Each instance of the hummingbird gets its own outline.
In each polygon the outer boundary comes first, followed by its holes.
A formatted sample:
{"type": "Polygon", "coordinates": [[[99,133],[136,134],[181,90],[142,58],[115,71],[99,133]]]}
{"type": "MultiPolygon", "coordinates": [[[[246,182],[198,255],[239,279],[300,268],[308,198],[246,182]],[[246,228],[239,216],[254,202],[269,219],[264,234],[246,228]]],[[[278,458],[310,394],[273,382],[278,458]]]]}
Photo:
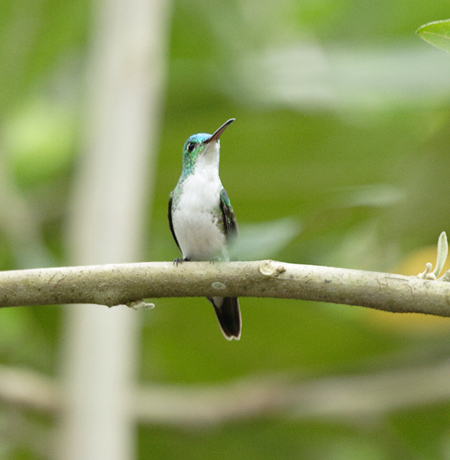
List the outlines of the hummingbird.
{"type": "MultiPolygon", "coordinates": [[[[182,160],[182,173],[174,190],[170,193],[168,215],[170,228],[174,239],[182,254],[182,258],[174,259],[175,264],[187,261],[200,261],[229,260],[228,249],[238,233],[238,227],[233,208],[219,177],[220,137],[224,131],[236,119],[232,118],[220,126],[212,135],[203,133],[194,134],[187,139],[183,147],[182,160]]],[[[206,297],[214,307],[222,332],[227,340],[235,339],[239,340],[241,332],[241,317],[238,298],[234,297],[206,297]]]]}

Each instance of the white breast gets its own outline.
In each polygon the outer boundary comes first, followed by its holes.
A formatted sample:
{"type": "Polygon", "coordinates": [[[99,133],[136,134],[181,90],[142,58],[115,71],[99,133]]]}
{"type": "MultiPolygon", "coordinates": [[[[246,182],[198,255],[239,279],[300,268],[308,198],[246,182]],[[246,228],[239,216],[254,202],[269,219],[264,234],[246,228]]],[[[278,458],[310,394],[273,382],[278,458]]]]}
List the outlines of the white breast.
{"type": "Polygon", "coordinates": [[[173,227],[184,258],[189,258],[193,260],[210,260],[215,256],[226,258],[225,249],[226,242],[225,237],[219,226],[220,194],[222,187],[217,169],[214,165],[198,164],[194,174],[185,179],[182,186],[182,193],[172,216],[173,227]]]}

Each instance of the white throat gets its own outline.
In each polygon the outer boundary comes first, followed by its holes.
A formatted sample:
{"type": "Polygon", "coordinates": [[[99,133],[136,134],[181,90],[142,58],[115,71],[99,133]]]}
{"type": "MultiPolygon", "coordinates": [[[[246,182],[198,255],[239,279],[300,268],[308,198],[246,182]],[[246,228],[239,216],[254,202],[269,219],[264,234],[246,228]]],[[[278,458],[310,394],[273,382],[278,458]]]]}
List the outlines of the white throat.
{"type": "Polygon", "coordinates": [[[220,160],[219,151],[219,142],[213,142],[208,144],[200,154],[197,159],[194,173],[199,174],[216,174],[218,177],[219,171],[219,158],[220,160]]]}

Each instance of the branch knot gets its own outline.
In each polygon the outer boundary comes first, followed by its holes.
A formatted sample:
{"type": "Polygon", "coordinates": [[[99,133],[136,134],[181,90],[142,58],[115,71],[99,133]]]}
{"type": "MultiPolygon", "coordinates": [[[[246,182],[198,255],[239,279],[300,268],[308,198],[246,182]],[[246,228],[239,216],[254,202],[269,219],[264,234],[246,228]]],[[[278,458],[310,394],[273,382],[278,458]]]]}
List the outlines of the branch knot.
{"type": "Polygon", "coordinates": [[[286,269],[283,264],[270,260],[265,260],[267,261],[263,261],[259,267],[259,270],[262,275],[267,276],[273,277],[277,277],[282,273],[286,271],[286,269]]]}

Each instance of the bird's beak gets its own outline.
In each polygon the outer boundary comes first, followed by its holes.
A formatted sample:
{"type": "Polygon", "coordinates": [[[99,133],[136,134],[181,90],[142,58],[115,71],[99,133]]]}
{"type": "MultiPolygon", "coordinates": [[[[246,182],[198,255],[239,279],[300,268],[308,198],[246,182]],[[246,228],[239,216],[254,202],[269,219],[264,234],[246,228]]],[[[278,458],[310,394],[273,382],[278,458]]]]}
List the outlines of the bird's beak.
{"type": "Polygon", "coordinates": [[[220,137],[223,132],[231,123],[235,121],[235,118],[231,118],[222,125],[212,134],[212,136],[202,143],[207,144],[213,141],[218,141],[220,137]]]}

